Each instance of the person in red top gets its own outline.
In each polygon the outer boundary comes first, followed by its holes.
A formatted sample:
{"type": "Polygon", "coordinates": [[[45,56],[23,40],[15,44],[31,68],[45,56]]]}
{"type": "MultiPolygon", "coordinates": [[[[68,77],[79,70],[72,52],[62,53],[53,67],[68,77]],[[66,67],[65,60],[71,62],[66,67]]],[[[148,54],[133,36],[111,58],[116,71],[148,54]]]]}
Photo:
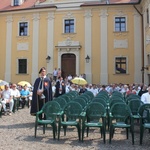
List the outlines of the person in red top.
{"type": "Polygon", "coordinates": [[[126,95],[132,94],[130,93],[136,94],[136,92],[131,84],[129,87],[129,89],[126,93],[126,95]]]}

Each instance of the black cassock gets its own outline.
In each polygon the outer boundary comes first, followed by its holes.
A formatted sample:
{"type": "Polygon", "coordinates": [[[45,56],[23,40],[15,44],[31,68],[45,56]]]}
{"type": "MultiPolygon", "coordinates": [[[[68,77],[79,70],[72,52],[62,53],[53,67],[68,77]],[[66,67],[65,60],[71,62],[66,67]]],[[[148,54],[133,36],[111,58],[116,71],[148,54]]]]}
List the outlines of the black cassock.
{"type": "Polygon", "coordinates": [[[45,97],[45,99],[40,99],[40,96],[37,95],[37,91],[39,87],[40,81],[41,83],[41,79],[40,77],[36,79],[34,85],[32,98],[31,107],[31,112],[30,110],[31,115],[36,115],[36,111],[37,113],[40,109],[41,111],[42,106],[47,102],[52,100],[52,87],[50,79],[46,77],[45,79],[44,77],[43,86],[43,91],[44,89],[43,93],[45,97]]]}

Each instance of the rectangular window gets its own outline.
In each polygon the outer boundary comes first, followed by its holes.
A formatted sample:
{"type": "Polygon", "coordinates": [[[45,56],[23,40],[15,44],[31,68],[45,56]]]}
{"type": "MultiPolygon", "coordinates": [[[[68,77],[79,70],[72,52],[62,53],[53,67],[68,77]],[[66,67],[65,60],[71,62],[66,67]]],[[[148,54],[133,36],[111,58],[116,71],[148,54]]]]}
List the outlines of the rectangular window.
{"type": "Polygon", "coordinates": [[[147,24],[149,24],[149,9],[146,10],[147,18],[147,24]]]}
{"type": "Polygon", "coordinates": [[[27,59],[18,59],[18,73],[21,74],[27,74],[27,59]]]}
{"type": "Polygon", "coordinates": [[[115,17],[115,31],[118,32],[122,31],[126,31],[126,17],[115,17]]]}
{"type": "Polygon", "coordinates": [[[19,36],[27,36],[28,34],[28,22],[23,22],[19,23],[19,36]]]}
{"type": "Polygon", "coordinates": [[[127,62],[126,57],[116,57],[115,60],[115,73],[118,74],[126,74],[127,70],[126,72],[127,65],[127,62]]]}
{"type": "Polygon", "coordinates": [[[65,20],[65,22],[64,25],[65,23],[64,28],[64,32],[67,33],[74,33],[74,19],[68,19],[70,20],[65,20]]]}
{"type": "Polygon", "coordinates": [[[19,4],[19,0],[14,0],[14,6],[18,6],[19,4]]]}

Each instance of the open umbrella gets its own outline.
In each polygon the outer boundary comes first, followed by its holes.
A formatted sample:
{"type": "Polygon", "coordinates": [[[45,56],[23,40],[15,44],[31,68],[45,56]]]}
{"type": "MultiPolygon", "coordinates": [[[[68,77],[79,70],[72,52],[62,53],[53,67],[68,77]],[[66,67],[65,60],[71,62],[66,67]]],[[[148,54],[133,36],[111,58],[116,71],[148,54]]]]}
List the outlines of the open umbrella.
{"type": "Polygon", "coordinates": [[[0,80],[0,87],[3,91],[5,85],[9,85],[9,83],[3,80],[0,80]]]}
{"type": "Polygon", "coordinates": [[[31,87],[31,84],[29,82],[25,81],[22,81],[18,82],[18,85],[23,86],[28,85],[26,86],[31,87]]]}
{"type": "Polygon", "coordinates": [[[86,85],[87,83],[87,82],[84,78],[78,77],[76,77],[70,81],[73,83],[79,85],[86,85]]]}
{"type": "Polygon", "coordinates": [[[3,80],[0,80],[0,86],[3,86],[9,84],[9,83],[3,80]]]}

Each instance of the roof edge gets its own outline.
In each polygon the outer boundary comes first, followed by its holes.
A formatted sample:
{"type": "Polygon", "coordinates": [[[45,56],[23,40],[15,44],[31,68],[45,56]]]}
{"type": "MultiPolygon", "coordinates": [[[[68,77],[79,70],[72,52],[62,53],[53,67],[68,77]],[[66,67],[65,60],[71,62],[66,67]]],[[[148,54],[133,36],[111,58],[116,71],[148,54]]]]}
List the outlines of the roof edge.
{"type": "Polygon", "coordinates": [[[1,10],[0,12],[3,13],[1,12],[6,12],[19,11],[31,10],[34,9],[32,10],[37,9],[41,9],[52,8],[56,8],[58,7],[54,5],[46,6],[38,6],[34,5],[34,6],[27,8],[16,9],[12,10],[14,9],[6,10],[1,10]]]}
{"type": "Polygon", "coordinates": [[[126,3],[111,3],[107,4],[109,3],[104,4],[100,4],[96,3],[97,4],[92,4],[87,2],[86,4],[83,4],[79,7],[83,7],[94,6],[100,6],[113,5],[135,5],[140,4],[142,0],[137,1],[139,2],[126,3]]]}

